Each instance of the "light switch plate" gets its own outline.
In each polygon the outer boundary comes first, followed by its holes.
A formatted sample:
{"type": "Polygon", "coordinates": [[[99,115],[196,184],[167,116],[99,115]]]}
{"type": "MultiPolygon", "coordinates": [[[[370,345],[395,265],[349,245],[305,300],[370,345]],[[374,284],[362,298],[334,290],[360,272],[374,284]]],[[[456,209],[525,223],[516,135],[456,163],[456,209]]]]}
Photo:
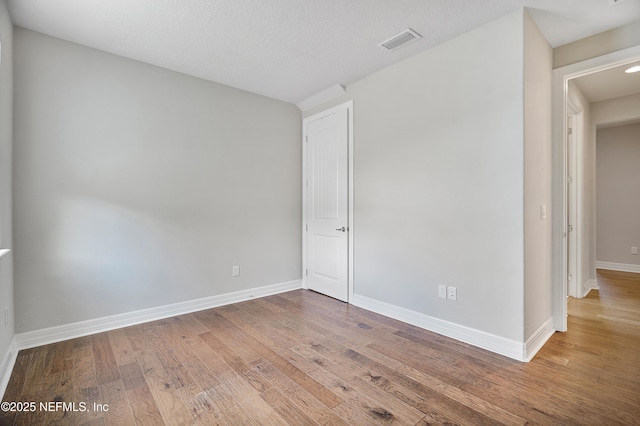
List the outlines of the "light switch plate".
{"type": "Polygon", "coordinates": [[[444,284],[439,284],[438,291],[438,297],[441,298],[446,299],[447,297],[447,286],[444,284]]]}

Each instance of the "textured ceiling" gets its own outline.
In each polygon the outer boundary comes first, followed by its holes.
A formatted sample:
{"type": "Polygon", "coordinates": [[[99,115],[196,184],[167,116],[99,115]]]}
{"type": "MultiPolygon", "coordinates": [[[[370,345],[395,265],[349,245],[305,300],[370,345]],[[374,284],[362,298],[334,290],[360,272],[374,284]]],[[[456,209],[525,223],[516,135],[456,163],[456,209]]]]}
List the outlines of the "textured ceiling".
{"type": "Polygon", "coordinates": [[[629,23],[640,17],[640,0],[623,0],[613,7],[608,0],[238,0],[7,0],[15,25],[73,42],[281,100],[297,103],[327,88],[338,84],[347,85],[373,72],[445,41],[523,6],[530,8],[529,12],[553,47],[629,23]],[[409,27],[424,38],[391,53],[377,44],[409,27]]]}

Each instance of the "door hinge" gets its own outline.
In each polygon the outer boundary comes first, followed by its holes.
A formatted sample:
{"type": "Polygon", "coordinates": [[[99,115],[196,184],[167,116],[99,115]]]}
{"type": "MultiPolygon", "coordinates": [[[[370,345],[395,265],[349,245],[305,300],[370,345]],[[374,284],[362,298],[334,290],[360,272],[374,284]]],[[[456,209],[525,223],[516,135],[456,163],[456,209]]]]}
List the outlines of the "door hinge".
{"type": "Polygon", "coordinates": [[[573,183],[573,178],[574,177],[570,176],[568,178],[568,183],[573,183]]]}
{"type": "Polygon", "coordinates": [[[308,225],[309,224],[305,225],[305,231],[309,232],[308,231],[308,225]]]}
{"type": "Polygon", "coordinates": [[[305,270],[305,275],[308,276],[308,269],[305,270]]]}
{"type": "Polygon", "coordinates": [[[308,137],[308,135],[306,135],[305,138],[305,142],[308,143],[309,142],[308,137]]]}
{"type": "Polygon", "coordinates": [[[571,135],[572,133],[572,128],[569,127],[568,130],[568,135],[571,135]]]}
{"type": "Polygon", "coordinates": [[[571,232],[573,232],[573,226],[571,225],[568,226],[568,231],[571,232]]]}
{"type": "Polygon", "coordinates": [[[568,278],[567,276],[568,281],[571,281],[573,278],[572,274],[568,274],[568,278]]]}

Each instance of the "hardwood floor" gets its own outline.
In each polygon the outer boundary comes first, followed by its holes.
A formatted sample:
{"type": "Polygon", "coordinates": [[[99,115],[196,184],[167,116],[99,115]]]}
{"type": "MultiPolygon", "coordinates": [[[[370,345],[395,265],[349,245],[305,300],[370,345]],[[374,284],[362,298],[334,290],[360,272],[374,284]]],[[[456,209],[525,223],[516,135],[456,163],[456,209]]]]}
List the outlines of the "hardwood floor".
{"type": "Polygon", "coordinates": [[[309,291],[301,290],[21,351],[3,401],[36,402],[36,411],[0,414],[0,425],[69,424],[73,425],[184,424],[259,425],[282,424],[301,425],[440,424],[574,424],[591,425],[640,424],[640,274],[598,271],[599,291],[592,291],[588,297],[569,301],[569,332],[555,334],[531,363],[521,363],[334,300],[309,291]]]}

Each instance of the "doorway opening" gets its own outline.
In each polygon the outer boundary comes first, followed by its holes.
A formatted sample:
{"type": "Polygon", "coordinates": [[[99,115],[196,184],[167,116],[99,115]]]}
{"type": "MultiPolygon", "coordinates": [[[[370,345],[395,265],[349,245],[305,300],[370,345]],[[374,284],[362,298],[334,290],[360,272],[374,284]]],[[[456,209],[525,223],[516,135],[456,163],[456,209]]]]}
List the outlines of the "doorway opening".
{"type": "MultiPolygon", "coordinates": [[[[555,69],[553,75],[553,206],[560,206],[553,211],[553,235],[552,239],[553,261],[553,310],[554,326],[557,331],[567,331],[567,295],[581,297],[592,288],[597,288],[595,269],[595,221],[591,218],[585,218],[585,208],[592,200],[584,197],[590,194],[595,197],[595,188],[591,187],[585,190],[585,184],[593,185],[593,181],[585,179],[585,153],[573,134],[569,134],[569,128],[575,128],[585,106],[576,105],[569,95],[569,81],[640,61],[640,45],[630,48],[555,69]],[[571,179],[575,185],[570,184],[571,179]]],[[[595,138],[595,125],[589,123],[594,133],[588,137],[595,138]]],[[[577,127],[585,129],[584,122],[577,127]]],[[[595,170],[586,170],[595,176],[595,170]]]]}

